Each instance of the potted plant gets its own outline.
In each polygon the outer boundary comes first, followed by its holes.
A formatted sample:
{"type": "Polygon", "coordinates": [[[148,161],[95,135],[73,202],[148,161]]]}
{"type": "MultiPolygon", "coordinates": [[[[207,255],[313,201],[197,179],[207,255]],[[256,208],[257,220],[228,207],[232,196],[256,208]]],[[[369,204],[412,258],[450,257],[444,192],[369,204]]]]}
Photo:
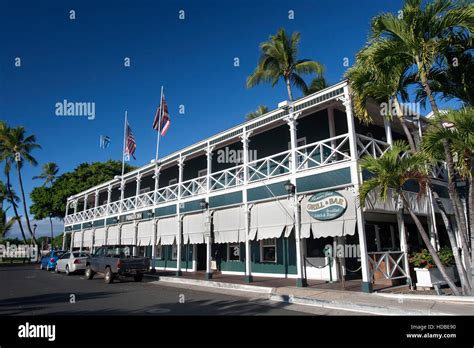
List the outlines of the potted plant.
{"type": "MultiPolygon", "coordinates": [[[[441,274],[435,264],[431,255],[428,250],[424,249],[419,252],[413,254],[409,260],[414,267],[417,281],[415,285],[419,288],[433,288],[434,284],[442,285],[446,284],[441,274]]],[[[453,252],[449,247],[443,247],[437,253],[442,263],[446,268],[446,272],[451,279],[455,281],[454,265],[455,263],[453,252]]]]}

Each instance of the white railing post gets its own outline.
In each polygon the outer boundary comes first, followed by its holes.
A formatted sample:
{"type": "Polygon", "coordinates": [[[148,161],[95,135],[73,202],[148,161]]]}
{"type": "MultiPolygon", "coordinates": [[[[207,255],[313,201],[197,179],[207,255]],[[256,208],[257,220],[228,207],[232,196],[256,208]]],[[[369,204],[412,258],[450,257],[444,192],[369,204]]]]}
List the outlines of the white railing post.
{"type": "Polygon", "coordinates": [[[108,216],[110,212],[111,206],[111,201],[112,189],[112,185],[109,184],[107,190],[107,199],[106,212],[106,216],[108,216]]]}
{"type": "Polygon", "coordinates": [[[124,207],[124,202],[125,188],[126,184],[124,179],[122,178],[121,182],[120,183],[120,188],[119,188],[121,192],[120,193],[119,211],[120,212],[122,212],[124,207]]]}
{"type": "MultiPolygon", "coordinates": [[[[346,112],[346,116],[348,127],[350,151],[351,153],[351,178],[354,188],[354,193],[358,198],[359,194],[359,190],[361,179],[359,171],[358,162],[359,157],[357,149],[357,137],[355,129],[354,118],[352,110],[352,105],[348,86],[344,86],[344,96],[337,99],[343,102],[346,112]]],[[[369,268],[369,264],[367,250],[367,245],[365,231],[365,223],[362,209],[359,204],[356,208],[357,226],[361,256],[362,282],[362,290],[366,292],[372,292],[372,280],[369,276],[370,273],[369,268]]]]}
{"type": "MultiPolygon", "coordinates": [[[[212,279],[211,261],[212,255],[211,256],[212,246],[212,242],[210,224],[209,225],[209,230],[210,231],[206,231],[206,239],[205,237],[206,245],[206,279],[212,279]],[[208,236],[207,233],[208,232],[208,236]]],[[[210,178],[212,171],[212,154],[213,148],[208,141],[206,151],[207,168],[206,179],[206,192],[209,193],[210,191],[210,178]]],[[[209,209],[207,209],[207,218],[209,223],[211,218],[209,213],[209,209]]],[[[207,203],[209,203],[208,195],[206,198],[207,203]]]]}
{"type": "Polygon", "coordinates": [[[135,204],[135,209],[139,208],[138,207],[138,201],[140,193],[141,181],[142,177],[142,173],[138,172],[136,178],[136,187],[135,204]]]}
{"type": "Polygon", "coordinates": [[[178,177],[178,201],[177,205],[178,205],[177,209],[178,213],[178,222],[179,226],[177,240],[176,242],[177,246],[177,259],[176,276],[182,276],[181,266],[182,232],[182,220],[180,216],[180,206],[182,194],[183,171],[185,163],[185,157],[180,154],[179,156],[178,163],[179,174],[178,177]]]}
{"type": "Polygon", "coordinates": [[[241,136],[241,140],[243,147],[243,182],[244,188],[242,191],[244,207],[245,215],[245,277],[245,282],[249,283],[253,280],[251,268],[251,242],[249,238],[250,230],[250,214],[247,193],[247,188],[249,177],[249,165],[248,167],[249,160],[248,156],[249,154],[249,150],[250,136],[251,132],[249,132],[244,128],[241,136]]]}
{"type": "MultiPolygon", "coordinates": [[[[302,249],[302,245],[300,235],[301,219],[299,205],[296,190],[295,191],[292,198],[293,200],[293,214],[295,221],[295,236],[296,252],[297,274],[296,286],[301,287],[307,286],[306,281],[303,276],[303,261],[304,253],[302,249]]],[[[297,130],[296,128],[297,124],[296,120],[301,114],[301,112],[294,113],[293,104],[290,107],[290,113],[286,120],[290,131],[291,173],[290,181],[296,189],[296,178],[295,176],[298,167],[297,158],[297,130]]]]}

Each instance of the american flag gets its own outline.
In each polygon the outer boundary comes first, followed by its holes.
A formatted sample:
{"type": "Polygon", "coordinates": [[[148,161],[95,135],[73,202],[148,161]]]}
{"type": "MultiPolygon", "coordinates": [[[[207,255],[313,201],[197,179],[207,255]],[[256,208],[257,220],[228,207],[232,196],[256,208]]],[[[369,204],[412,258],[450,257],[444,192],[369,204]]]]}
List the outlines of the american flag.
{"type": "Polygon", "coordinates": [[[135,159],[136,159],[134,155],[136,148],[136,143],[135,138],[129,125],[127,120],[126,127],[126,138],[125,142],[124,155],[126,160],[129,161],[131,156],[135,159]]]}
{"type": "Polygon", "coordinates": [[[162,100],[158,109],[157,110],[154,120],[153,125],[153,129],[154,129],[160,132],[163,137],[166,133],[170,125],[170,116],[168,110],[167,104],[163,94],[162,100]],[[162,116],[161,114],[161,110],[163,109],[162,116]]]}

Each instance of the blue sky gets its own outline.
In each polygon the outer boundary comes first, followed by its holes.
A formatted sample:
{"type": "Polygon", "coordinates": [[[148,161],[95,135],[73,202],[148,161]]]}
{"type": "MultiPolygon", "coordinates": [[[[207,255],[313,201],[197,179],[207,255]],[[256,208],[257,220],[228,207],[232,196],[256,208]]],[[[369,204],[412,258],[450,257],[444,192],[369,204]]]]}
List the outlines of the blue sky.
{"type": "MultiPolygon", "coordinates": [[[[68,1],[50,0],[46,2],[1,0],[0,9],[0,117],[11,126],[24,125],[29,133],[34,133],[43,148],[33,153],[40,164],[51,161],[59,165],[61,172],[70,171],[80,163],[121,158],[124,112],[128,109],[129,121],[137,141],[136,160],[130,164],[144,165],[154,158],[156,135],[151,126],[160,95],[160,86],[164,85],[172,123],[167,135],[161,141],[160,154],[165,155],[241,122],[246,114],[262,104],[275,108],[278,102],[286,99],[286,90],[281,83],[274,88],[266,84],[249,90],[245,86],[246,77],[253,71],[259,56],[258,46],[280,27],[301,33],[300,57],[318,60],[326,67],[326,77],[332,83],[340,81],[346,68],[343,63],[345,57],[352,64],[356,52],[365,44],[371,17],[383,11],[397,12],[402,1],[360,0],[326,1],[316,0],[294,1],[264,0],[258,1],[175,1],[68,1]],[[85,117],[59,117],[55,115],[55,104],[64,100],[75,102],[95,102],[96,118],[90,121],[85,117]],[[108,149],[99,149],[99,137],[102,133],[113,139],[108,149]],[[131,58],[131,67],[124,67],[124,57],[131,58]],[[69,20],[70,10],[75,10],[76,20],[69,20]],[[16,56],[21,58],[21,68],[14,65],[16,56]],[[180,9],[185,11],[185,20],[178,19],[180,9]],[[185,105],[185,114],[178,114],[179,105],[185,105]],[[294,10],[294,20],[287,18],[290,10],[294,10]],[[240,62],[240,67],[233,66],[236,56],[240,62]]],[[[27,194],[39,183],[31,180],[41,169],[25,166],[24,179],[27,194]]]]}

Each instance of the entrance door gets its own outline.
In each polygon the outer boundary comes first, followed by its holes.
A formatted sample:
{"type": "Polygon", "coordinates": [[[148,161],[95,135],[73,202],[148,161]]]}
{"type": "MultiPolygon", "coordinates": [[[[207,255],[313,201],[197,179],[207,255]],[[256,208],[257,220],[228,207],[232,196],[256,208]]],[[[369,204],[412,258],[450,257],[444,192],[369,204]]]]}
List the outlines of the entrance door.
{"type": "Polygon", "coordinates": [[[197,244],[197,270],[206,270],[206,256],[207,258],[206,251],[206,244],[197,244]]]}

